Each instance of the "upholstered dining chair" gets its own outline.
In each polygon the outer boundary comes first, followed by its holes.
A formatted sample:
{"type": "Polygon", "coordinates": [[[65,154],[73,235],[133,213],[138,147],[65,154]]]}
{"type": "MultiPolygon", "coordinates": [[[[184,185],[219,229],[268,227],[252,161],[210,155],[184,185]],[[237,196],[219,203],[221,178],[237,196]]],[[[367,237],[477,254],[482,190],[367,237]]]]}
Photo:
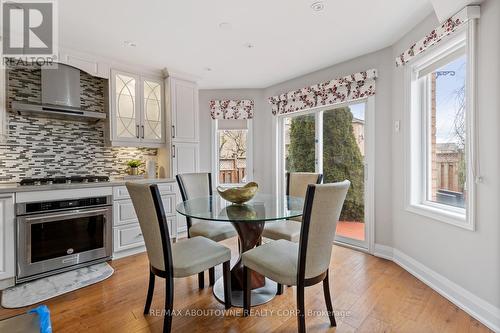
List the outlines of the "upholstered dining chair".
{"type": "MultiPolygon", "coordinates": [[[[230,223],[219,223],[210,221],[199,220],[186,217],[188,238],[199,236],[205,237],[214,241],[217,242],[233,237],[237,235],[236,231],[230,223]]],[[[183,201],[200,197],[209,196],[213,195],[212,190],[211,173],[188,173],[176,175],[177,182],[180,190],[181,196],[183,201]]],[[[209,269],[209,282],[210,286],[213,286],[215,282],[215,273],[214,269],[209,269]]],[[[204,272],[200,272],[198,278],[200,290],[204,287],[204,272]]]]}
{"type": "MultiPolygon", "coordinates": [[[[262,235],[262,237],[275,240],[282,239],[298,243],[300,235],[302,216],[283,221],[266,222],[262,235]]],[[[286,195],[297,197],[304,198],[309,184],[320,184],[323,178],[323,174],[315,173],[295,172],[297,173],[286,173],[286,195]]]]}
{"type": "Polygon", "coordinates": [[[272,241],[248,251],[241,256],[244,267],[244,316],[248,315],[250,311],[250,275],[253,270],[281,284],[297,286],[297,303],[298,331],[301,333],[306,331],[305,322],[305,311],[304,288],[323,281],[324,296],[331,326],[336,326],[330,294],[329,283],[329,268],[333,243],[337,224],[350,183],[348,180],[338,183],[308,185],[304,206],[303,220],[299,243],[283,240],[272,241]]]}
{"type": "Polygon", "coordinates": [[[223,264],[223,279],[226,310],[231,307],[231,287],[230,264],[231,253],[230,249],[207,238],[198,236],[187,239],[171,244],[167,222],[160,194],[157,185],[131,183],[127,181],[126,186],[131,198],[138,219],[145,243],[150,266],[149,284],[144,311],[145,315],[149,313],[153,295],[155,282],[155,275],[166,279],[165,312],[163,332],[171,332],[174,289],[173,279],[191,276],[220,264],[223,264]]]}

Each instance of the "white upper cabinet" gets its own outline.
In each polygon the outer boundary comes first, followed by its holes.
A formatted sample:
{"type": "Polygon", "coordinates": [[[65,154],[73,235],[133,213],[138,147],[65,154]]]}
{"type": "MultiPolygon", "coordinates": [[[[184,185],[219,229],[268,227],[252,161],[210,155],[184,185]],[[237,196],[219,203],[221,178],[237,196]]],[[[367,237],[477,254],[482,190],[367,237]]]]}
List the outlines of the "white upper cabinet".
{"type": "Polygon", "coordinates": [[[168,78],[169,84],[171,103],[171,115],[172,119],[171,136],[173,142],[199,142],[198,96],[198,89],[195,83],[175,78],[168,78]]]}
{"type": "Polygon", "coordinates": [[[128,73],[113,71],[111,95],[111,122],[114,123],[113,129],[113,141],[140,141],[140,102],[138,98],[139,93],[138,88],[139,77],[128,73]]]}
{"type": "Polygon", "coordinates": [[[148,78],[135,74],[112,70],[111,75],[110,95],[111,103],[110,119],[111,131],[111,144],[117,146],[125,146],[158,147],[165,142],[164,125],[164,118],[163,83],[161,79],[157,78],[148,78]]]}
{"type": "Polygon", "coordinates": [[[75,67],[91,75],[103,78],[109,79],[110,73],[110,66],[108,62],[99,59],[95,56],[79,52],[61,48],[59,52],[59,57],[58,62],[75,67]]]}
{"type": "Polygon", "coordinates": [[[199,172],[199,144],[195,143],[183,143],[177,142],[172,144],[172,171],[174,176],[178,174],[191,173],[199,172]]]}
{"type": "Polygon", "coordinates": [[[164,141],[163,134],[164,127],[163,125],[164,121],[162,81],[151,79],[142,79],[142,104],[143,102],[142,123],[143,141],[146,142],[156,143],[164,141]]]}

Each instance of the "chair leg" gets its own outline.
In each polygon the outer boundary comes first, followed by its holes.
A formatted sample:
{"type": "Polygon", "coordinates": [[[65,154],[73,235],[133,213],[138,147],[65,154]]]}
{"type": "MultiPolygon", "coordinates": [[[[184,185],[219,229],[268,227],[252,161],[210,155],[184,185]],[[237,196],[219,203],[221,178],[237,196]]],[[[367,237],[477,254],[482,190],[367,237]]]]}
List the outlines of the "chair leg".
{"type": "Polygon", "coordinates": [[[327,310],[330,321],[332,327],[336,327],[336,322],[334,313],[330,294],[329,279],[329,275],[328,270],[325,279],[324,277],[323,284],[324,296],[327,310]]]}
{"type": "Polygon", "coordinates": [[[143,314],[145,315],[149,314],[149,311],[150,309],[153,296],[155,283],[155,276],[150,270],[149,277],[149,283],[148,288],[146,301],[143,314]]]}
{"type": "Polygon", "coordinates": [[[250,313],[251,303],[251,288],[250,290],[251,284],[251,271],[248,267],[244,266],[243,271],[243,289],[244,287],[243,296],[243,316],[247,317],[250,313]]]}
{"type": "Polygon", "coordinates": [[[300,333],[304,333],[306,332],[305,319],[305,309],[304,288],[305,290],[304,285],[298,285],[297,288],[297,306],[298,332],[300,333]]]}
{"type": "Polygon", "coordinates": [[[209,285],[212,286],[214,285],[215,281],[215,267],[213,267],[209,269],[209,285]]]}
{"type": "Polygon", "coordinates": [[[173,277],[167,277],[166,280],[166,285],[165,306],[165,310],[164,323],[163,332],[165,333],[169,333],[171,332],[172,320],[173,300],[174,294],[173,277]]]}
{"type": "Polygon", "coordinates": [[[283,285],[279,283],[277,285],[277,295],[282,295],[283,293],[283,285]]]}
{"type": "Polygon", "coordinates": [[[198,272],[198,277],[199,289],[203,289],[204,287],[204,273],[203,271],[199,273],[198,272]]]}
{"type": "Polygon", "coordinates": [[[224,296],[225,308],[228,309],[232,307],[232,301],[231,282],[230,261],[227,261],[223,263],[223,276],[224,292],[224,296]]]}

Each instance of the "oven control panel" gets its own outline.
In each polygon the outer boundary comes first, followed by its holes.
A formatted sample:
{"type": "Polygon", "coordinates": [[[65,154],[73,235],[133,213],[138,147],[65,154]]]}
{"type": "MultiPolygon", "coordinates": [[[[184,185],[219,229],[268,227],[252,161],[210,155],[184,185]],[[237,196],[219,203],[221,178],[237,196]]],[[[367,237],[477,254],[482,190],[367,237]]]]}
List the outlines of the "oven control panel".
{"type": "Polygon", "coordinates": [[[62,200],[41,202],[37,202],[23,203],[22,214],[30,214],[42,212],[56,211],[60,210],[73,209],[84,208],[96,206],[111,205],[111,200],[110,196],[103,196],[99,197],[95,197],[78,199],[62,200]]]}

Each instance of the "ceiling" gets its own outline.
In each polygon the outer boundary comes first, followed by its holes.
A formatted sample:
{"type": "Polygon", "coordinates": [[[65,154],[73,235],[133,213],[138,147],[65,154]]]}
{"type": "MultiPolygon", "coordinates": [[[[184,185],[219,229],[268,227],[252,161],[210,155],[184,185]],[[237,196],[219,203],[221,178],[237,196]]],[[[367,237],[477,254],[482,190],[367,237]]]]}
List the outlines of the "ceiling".
{"type": "Polygon", "coordinates": [[[168,69],[197,76],[200,88],[263,88],[391,45],[434,10],[429,0],[324,0],[324,11],[314,12],[311,7],[313,0],[214,0],[210,1],[196,0],[65,0],[59,2],[59,18],[60,44],[73,49],[111,58],[123,63],[138,64],[151,69],[168,69]],[[123,41],[132,41],[136,47],[125,46],[123,41]],[[220,23],[230,23],[225,26],[220,27],[220,23]]]}

